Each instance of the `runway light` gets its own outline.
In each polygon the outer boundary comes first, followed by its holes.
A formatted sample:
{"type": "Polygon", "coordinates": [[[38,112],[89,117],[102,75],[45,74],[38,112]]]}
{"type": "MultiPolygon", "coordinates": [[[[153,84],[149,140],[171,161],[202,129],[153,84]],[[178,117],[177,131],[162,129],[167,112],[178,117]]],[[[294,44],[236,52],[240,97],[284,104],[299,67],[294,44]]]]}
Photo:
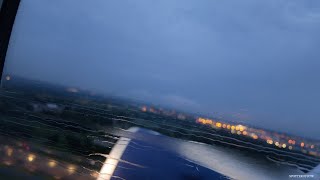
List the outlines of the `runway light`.
{"type": "Polygon", "coordinates": [[[275,146],[279,146],[279,142],[275,142],[275,146]]]}
{"type": "Polygon", "coordinates": [[[35,155],[31,154],[29,154],[27,158],[29,162],[35,161],[33,160],[36,158],[35,155]]]}

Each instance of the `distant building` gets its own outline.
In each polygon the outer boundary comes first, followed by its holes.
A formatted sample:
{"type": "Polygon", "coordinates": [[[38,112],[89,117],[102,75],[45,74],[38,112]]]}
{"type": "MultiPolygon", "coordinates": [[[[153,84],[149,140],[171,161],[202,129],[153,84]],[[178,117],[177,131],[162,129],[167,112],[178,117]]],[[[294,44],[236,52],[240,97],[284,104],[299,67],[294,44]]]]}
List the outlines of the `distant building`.
{"type": "Polygon", "coordinates": [[[186,118],[186,116],[182,114],[178,114],[177,118],[181,120],[185,120],[186,118]]]}
{"type": "Polygon", "coordinates": [[[48,103],[44,104],[40,103],[31,103],[30,105],[33,112],[50,112],[61,113],[64,109],[65,107],[64,106],[60,106],[54,103],[48,103]]]}
{"type": "Polygon", "coordinates": [[[76,93],[80,91],[76,88],[67,88],[66,90],[67,92],[76,93]]]}

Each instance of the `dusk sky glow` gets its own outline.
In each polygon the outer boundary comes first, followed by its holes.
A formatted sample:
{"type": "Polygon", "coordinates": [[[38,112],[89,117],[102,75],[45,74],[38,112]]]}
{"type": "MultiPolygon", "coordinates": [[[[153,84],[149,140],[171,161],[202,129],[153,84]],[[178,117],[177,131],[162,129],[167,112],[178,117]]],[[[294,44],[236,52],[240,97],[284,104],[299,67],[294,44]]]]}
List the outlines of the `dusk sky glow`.
{"type": "Polygon", "coordinates": [[[316,0],[305,1],[295,0],[267,0],[263,1],[247,0],[240,1],[196,0],[133,0],[22,0],[11,38],[5,66],[5,73],[81,88],[103,93],[123,96],[194,112],[206,113],[214,116],[222,114],[228,118],[275,130],[279,130],[320,139],[320,109],[320,70],[320,1],[316,0]]]}

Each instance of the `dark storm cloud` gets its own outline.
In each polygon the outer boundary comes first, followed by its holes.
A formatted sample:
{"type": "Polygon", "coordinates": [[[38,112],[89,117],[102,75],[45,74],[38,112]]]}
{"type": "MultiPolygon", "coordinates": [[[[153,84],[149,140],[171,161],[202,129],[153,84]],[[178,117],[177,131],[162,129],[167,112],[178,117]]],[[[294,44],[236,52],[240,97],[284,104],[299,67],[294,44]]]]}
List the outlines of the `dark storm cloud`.
{"type": "Polygon", "coordinates": [[[8,51],[6,68],[7,72],[32,78],[126,96],[193,111],[219,115],[235,115],[227,117],[271,128],[320,138],[317,118],[319,114],[320,86],[317,82],[320,76],[320,50],[320,5],[319,1],[272,0],[260,1],[249,0],[239,1],[227,1],[165,0],[161,1],[127,0],[114,1],[110,0],[23,0],[8,51]]]}

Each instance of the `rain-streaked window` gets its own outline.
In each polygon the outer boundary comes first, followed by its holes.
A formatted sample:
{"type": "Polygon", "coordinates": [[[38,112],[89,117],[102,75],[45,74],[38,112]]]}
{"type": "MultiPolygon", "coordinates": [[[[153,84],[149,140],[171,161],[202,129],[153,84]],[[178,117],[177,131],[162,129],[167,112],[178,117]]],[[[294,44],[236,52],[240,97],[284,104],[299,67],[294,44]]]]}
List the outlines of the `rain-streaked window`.
{"type": "Polygon", "coordinates": [[[320,158],[319,109],[319,56],[320,4],[316,1],[254,1],[246,0],[237,2],[212,0],[196,1],[167,0],[159,1],[73,0],[21,0],[11,36],[2,77],[0,95],[0,170],[0,178],[23,179],[27,177],[33,179],[225,179],[259,179],[318,178],[320,158]]]}

